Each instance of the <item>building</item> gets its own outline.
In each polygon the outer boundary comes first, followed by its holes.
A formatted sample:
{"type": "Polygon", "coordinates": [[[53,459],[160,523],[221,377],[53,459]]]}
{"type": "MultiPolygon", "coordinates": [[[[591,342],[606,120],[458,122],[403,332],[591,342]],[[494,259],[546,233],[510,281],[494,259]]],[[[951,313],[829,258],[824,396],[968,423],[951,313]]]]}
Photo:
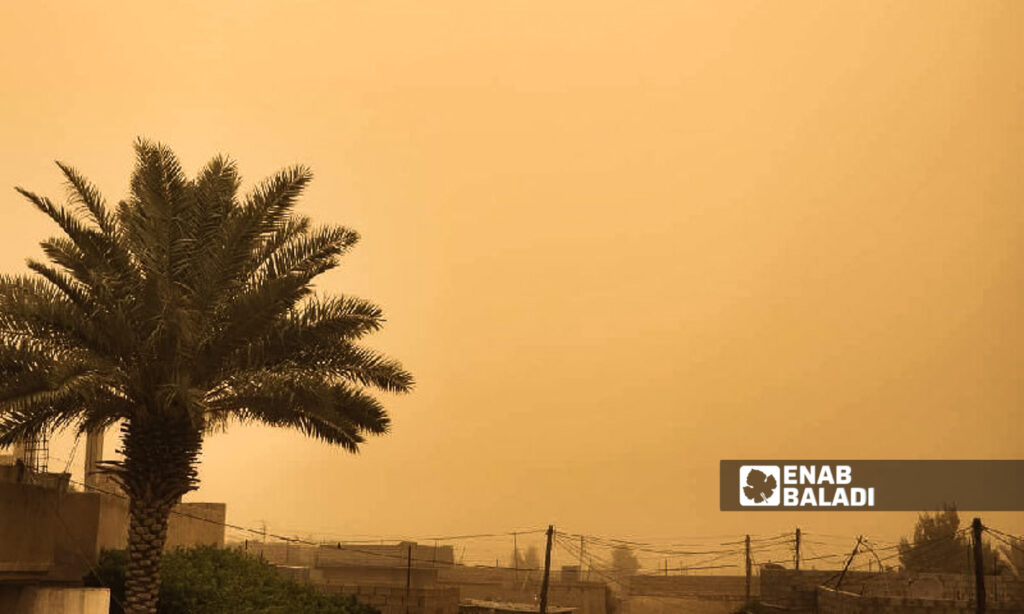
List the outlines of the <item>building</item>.
{"type": "MultiPolygon", "coordinates": [[[[507,614],[537,611],[541,582],[541,572],[506,568],[466,566],[455,563],[452,545],[433,546],[407,542],[386,545],[337,543],[318,546],[250,541],[238,545],[278,566],[280,572],[288,577],[313,584],[326,591],[352,595],[359,601],[380,609],[383,614],[507,614]]],[[[548,613],[607,614],[608,599],[606,583],[581,581],[578,567],[572,566],[551,574],[548,592],[548,613]]]]}
{"type": "MultiPolygon", "coordinates": [[[[26,460],[24,445],[0,457],[0,612],[7,614],[40,614],[44,612],[60,612],[68,614],[108,614],[109,594],[107,589],[82,588],[82,578],[97,563],[100,552],[105,549],[122,549],[127,546],[128,526],[128,502],[114,485],[94,471],[101,454],[102,437],[99,444],[86,447],[92,449],[86,460],[86,483],[81,490],[71,484],[69,474],[47,472],[41,455],[26,460]]],[[[204,544],[223,546],[226,506],[221,503],[182,503],[174,508],[169,522],[167,548],[204,544]]]]}

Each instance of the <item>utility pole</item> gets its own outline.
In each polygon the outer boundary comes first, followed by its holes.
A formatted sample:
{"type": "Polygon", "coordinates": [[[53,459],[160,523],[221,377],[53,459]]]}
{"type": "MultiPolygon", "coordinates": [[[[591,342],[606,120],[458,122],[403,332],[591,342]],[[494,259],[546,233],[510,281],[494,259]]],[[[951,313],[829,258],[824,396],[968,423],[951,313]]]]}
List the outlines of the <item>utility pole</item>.
{"type": "Polygon", "coordinates": [[[976,601],[976,614],[985,614],[986,610],[986,594],[984,580],[982,533],[983,526],[980,518],[975,517],[972,523],[972,530],[974,561],[974,565],[976,601]]]}
{"type": "Polygon", "coordinates": [[[554,530],[550,524],[546,532],[547,538],[545,556],[544,571],[542,581],[539,610],[539,614],[547,614],[547,604],[549,581],[552,545],[554,530]]]}
{"type": "Polygon", "coordinates": [[[859,536],[856,543],[841,572],[835,588],[838,591],[849,567],[857,553],[863,539],[863,536],[859,536]]]}
{"type": "Polygon", "coordinates": [[[411,589],[412,559],[412,544],[410,543],[407,547],[407,558],[406,591],[407,600],[410,594],[411,589]]]}
{"type": "Polygon", "coordinates": [[[799,572],[800,566],[800,551],[801,535],[801,531],[799,527],[797,527],[795,533],[795,558],[794,569],[799,572]]]}
{"type": "Polygon", "coordinates": [[[517,533],[513,532],[513,565],[515,572],[515,577],[518,578],[518,558],[517,537],[517,533]]]}
{"type": "Polygon", "coordinates": [[[752,567],[750,545],[750,535],[745,535],[745,558],[746,576],[745,599],[745,604],[749,606],[751,597],[751,571],[752,567]]]}
{"type": "Polygon", "coordinates": [[[580,546],[579,569],[579,581],[582,582],[583,580],[584,553],[585,543],[585,538],[582,534],[580,537],[580,546]]]}
{"type": "MultiPolygon", "coordinates": [[[[991,575],[995,576],[999,576],[999,557],[995,556],[993,559],[993,566],[991,575]]],[[[999,586],[998,580],[994,577],[993,581],[994,601],[998,602],[999,600],[998,590],[999,586]]]]}

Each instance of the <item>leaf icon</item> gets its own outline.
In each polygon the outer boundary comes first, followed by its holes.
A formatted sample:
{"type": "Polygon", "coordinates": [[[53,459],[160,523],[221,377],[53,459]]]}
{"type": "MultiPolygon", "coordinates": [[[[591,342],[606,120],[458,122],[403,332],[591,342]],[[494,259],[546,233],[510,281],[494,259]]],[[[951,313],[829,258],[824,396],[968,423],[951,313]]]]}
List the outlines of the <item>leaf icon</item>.
{"type": "Polygon", "coordinates": [[[766,502],[776,488],[777,484],[774,476],[768,476],[760,470],[753,469],[747,474],[746,485],[742,490],[747,498],[755,502],[760,503],[766,502]]]}

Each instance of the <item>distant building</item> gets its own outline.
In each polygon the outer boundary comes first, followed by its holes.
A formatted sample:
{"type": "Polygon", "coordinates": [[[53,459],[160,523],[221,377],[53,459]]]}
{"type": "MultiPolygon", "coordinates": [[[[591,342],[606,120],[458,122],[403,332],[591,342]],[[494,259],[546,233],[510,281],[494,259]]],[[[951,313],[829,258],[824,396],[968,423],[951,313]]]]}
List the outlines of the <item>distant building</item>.
{"type": "MultiPolygon", "coordinates": [[[[457,564],[454,559],[454,548],[450,545],[435,546],[406,542],[391,544],[338,543],[315,546],[281,542],[247,541],[236,545],[278,566],[280,573],[290,578],[308,582],[326,591],[351,595],[361,602],[379,609],[384,614],[520,614],[537,612],[542,578],[541,571],[457,564]]],[[[605,583],[581,581],[578,566],[565,566],[560,574],[552,573],[548,596],[548,614],[607,614],[607,592],[605,583]]]]}

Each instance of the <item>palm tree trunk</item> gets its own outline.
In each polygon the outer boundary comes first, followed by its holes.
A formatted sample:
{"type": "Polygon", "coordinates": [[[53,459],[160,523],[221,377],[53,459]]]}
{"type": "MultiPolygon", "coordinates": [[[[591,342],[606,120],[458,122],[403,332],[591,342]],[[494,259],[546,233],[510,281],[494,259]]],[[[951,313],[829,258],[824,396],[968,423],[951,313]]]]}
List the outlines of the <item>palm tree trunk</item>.
{"type": "Polygon", "coordinates": [[[159,591],[161,564],[167,533],[169,515],[182,496],[196,487],[196,465],[202,441],[201,432],[184,419],[166,416],[128,422],[122,426],[124,462],[106,462],[130,498],[130,522],[129,527],[125,614],[155,614],[159,591]]]}
{"type": "Polygon", "coordinates": [[[125,586],[126,595],[125,614],[155,614],[159,591],[160,575],[163,551],[167,535],[168,520],[171,507],[166,504],[155,503],[150,500],[132,500],[130,507],[130,520],[128,544],[128,561],[125,586]]]}

